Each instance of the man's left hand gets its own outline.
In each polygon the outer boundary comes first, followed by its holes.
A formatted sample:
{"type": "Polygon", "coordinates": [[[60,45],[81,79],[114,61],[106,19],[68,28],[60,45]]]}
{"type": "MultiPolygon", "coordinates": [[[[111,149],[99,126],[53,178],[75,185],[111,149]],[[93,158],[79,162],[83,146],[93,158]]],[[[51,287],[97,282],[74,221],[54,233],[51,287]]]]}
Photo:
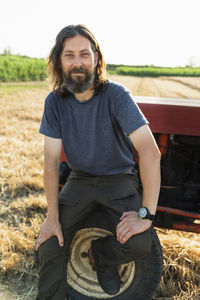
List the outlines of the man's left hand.
{"type": "Polygon", "coordinates": [[[118,241],[122,244],[123,244],[132,236],[143,232],[150,228],[152,221],[147,219],[143,219],[143,220],[138,218],[138,213],[134,211],[129,211],[123,213],[120,219],[120,223],[117,226],[116,232],[117,238],[118,241]]]}

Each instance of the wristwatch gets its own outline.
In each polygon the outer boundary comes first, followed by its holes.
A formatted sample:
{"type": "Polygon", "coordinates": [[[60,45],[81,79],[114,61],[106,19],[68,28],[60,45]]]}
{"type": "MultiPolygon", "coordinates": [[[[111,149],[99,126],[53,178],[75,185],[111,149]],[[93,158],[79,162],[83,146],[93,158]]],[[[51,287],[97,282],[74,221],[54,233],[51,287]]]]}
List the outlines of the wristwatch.
{"type": "Polygon", "coordinates": [[[152,221],[154,220],[155,216],[155,215],[150,214],[149,210],[147,209],[149,208],[143,207],[141,208],[140,208],[138,213],[138,217],[140,220],[143,219],[148,219],[152,221]]]}

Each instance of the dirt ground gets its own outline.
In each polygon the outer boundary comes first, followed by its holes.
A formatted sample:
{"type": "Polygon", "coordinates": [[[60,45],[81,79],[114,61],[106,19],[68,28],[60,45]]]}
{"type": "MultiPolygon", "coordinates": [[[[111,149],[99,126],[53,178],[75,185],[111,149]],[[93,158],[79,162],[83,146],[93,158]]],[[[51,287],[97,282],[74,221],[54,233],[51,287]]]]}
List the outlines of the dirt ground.
{"type": "Polygon", "coordinates": [[[144,77],[118,76],[112,75],[114,76],[109,76],[111,80],[118,82],[124,85],[136,96],[164,97],[173,98],[200,99],[200,77],[164,77],[154,78],[144,77]]]}
{"type": "MultiPolygon", "coordinates": [[[[0,104],[1,108],[0,129],[0,252],[0,300],[35,300],[37,281],[37,274],[33,262],[33,247],[41,224],[46,212],[46,203],[44,198],[42,177],[43,173],[43,137],[38,132],[43,109],[44,100],[50,90],[48,85],[31,89],[30,83],[26,88],[14,90],[10,89],[6,94],[6,84],[0,85],[0,104]]],[[[162,244],[165,264],[161,284],[155,299],[182,300],[192,299],[196,300],[200,299],[200,234],[186,233],[160,229],[158,234],[162,244]]],[[[171,77],[147,78],[116,76],[110,76],[111,80],[121,83],[131,90],[133,95],[140,96],[162,97],[196,99],[200,99],[200,78],[171,77]]]]}

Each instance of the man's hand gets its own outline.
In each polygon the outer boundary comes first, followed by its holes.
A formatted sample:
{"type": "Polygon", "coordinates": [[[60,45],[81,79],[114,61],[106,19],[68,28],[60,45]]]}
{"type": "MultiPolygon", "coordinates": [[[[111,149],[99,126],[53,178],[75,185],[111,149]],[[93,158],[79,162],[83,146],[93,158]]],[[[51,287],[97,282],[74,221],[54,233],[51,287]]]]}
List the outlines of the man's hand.
{"type": "Polygon", "coordinates": [[[122,244],[123,244],[132,236],[143,232],[150,228],[151,224],[152,224],[151,220],[146,219],[144,220],[140,220],[138,217],[138,213],[134,211],[130,211],[128,212],[124,212],[121,217],[120,219],[120,223],[117,226],[116,232],[117,236],[117,240],[122,244]]]}
{"type": "Polygon", "coordinates": [[[48,216],[42,224],[40,230],[39,236],[37,240],[35,248],[37,252],[42,243],[43,243],[48,239],[53,236],[57,236],[60,247],[62,247],[64,244],[64,240],[63,236],[60,222],[56,219],[49,216],[48,216]]]}

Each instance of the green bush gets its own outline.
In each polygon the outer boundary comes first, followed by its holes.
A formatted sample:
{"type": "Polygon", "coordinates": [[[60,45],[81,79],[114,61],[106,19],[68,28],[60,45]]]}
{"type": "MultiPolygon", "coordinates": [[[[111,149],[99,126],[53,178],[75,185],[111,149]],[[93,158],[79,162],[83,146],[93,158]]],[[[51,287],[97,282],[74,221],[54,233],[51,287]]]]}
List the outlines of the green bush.
{"type": "Polygon", "coordinates": [[[43,80],[47,78],[47,64],[45,60],[43,59],[32,58],[24,56],[10,55],[2,55],[4,54],[0,55],[0,82],[21,81],[38,81],[43,80]]]}

